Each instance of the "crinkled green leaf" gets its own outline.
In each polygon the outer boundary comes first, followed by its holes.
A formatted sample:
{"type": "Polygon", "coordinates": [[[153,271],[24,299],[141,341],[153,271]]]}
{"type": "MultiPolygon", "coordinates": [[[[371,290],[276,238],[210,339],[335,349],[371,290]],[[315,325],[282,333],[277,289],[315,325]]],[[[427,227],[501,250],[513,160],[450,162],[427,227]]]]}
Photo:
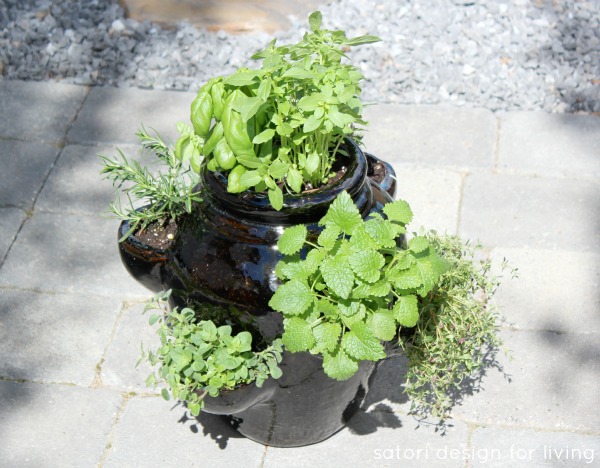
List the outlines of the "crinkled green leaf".
{"type": "Polygon", "coordinates": [[[342,347],[349,355],[359,360],[367,360],[376,361],[386,357],[385,350],[377,338],[364,322],[360,322],[353,325],[350,331],[344,334],[342,341],[342,347]]]}
{"type": "Polygon", "coordinates": [[[409,249],[413,252],[418,254],[424,251],[429,248],[430,245],[428,241],[425,237],[421,236],[418,236],[411,238],[408,244],[409,249]]]}
{"type": "Polygon", "coordinates": [[[303,246],[305,242],[307,234],[307,229],[305,225],[300,224],[286,228],[277,243],[278,248],[281,253],[285,255],[291,255],[299,251],[303,246]]]}
{"type": "Polygon", "coordinates": [[[333,224],[328,224],[319,235],[317,240],[318,244],[322,246],[326,251],[332,250],[341,233],[341,229],[337,225],[333,224]]]}
{"type": "Polygon", "coordinates": [[[393,310],[394,316],[400,325],[407,327],[411,327],[415,326],[419,318],[418,303],[417,296],[412,295],[398,297],[394,305],[393,310]]]}
{"type": "Polygon", "coordinates": [[[346,354],[346,353],[339,345],[333,353],[323,352],[323,369],[328,376],[336,380],[346,380],[355,374],[358,369],[358,362],[346,354]]]}
{"type": "Polygon", "coordinates": [[[323,322],[314,327],[312,331],[316,341],[315,347],[312,351],[316,351],[321,352],[326,351],[333,352],[338,344],[341,333],[341,325],[338,323],[323,322]]]}
{"type": "Polygon", "coordinates": [[[396,240],[397,232],[392,223],[387,220],[377,219],[370,219],[364,223],[365,230],[373,240],[383,247],[392,248],[396,246],[396,240]]]}
{"type": "MultiPolygon", "coordinates": [[[[340,300],[338,303],[338,308],[342,315],[346,317],[350,317],[355,315],[360,312],[364,312],[365,308],[365,305],[359,301],[354,300],[340,300]]],[[[363,316],[361,313],[361,317],[363,316]]]]}
{"type": "Polygon", "coordinates": [[[426,255],[419,254],[415,256],[415,264],[410,268],[415,268],[422,279],[423,284],[421,288],[417,291],[419,295],[424,296],[433,289],[442,274],[446,272],[449,267],[448,262],[437,254],[433,249],[429,249],[426,255]]]}
{"type": "Polygon", "coordinates": [[[355,229],[350,240],[350,242],[354,250],[358,251],[365,250],[378,250],[381,246],[366,232],[364,224],[359,224],[355,229]]]}
{"type": "Polygon", "coordinates": [[[377,281],[380,277],[380,270],[386,262],[383,255],[376,251],[368,250],[362,250],[354,253],[348,257],[348,260],[352,269],[357,276],[366,282],[373,283],[377,281]]]}
{"type": "Polygon", "coordinates": [[[324,316],[330,318],[334,320],[338,320],[340,310],[334,304],[327,300],[323,299],[319,299],[319,300],[315,302],[315,310],[324,316]]]}
{"type": "Polygon", "coordinates": [[[409,205],[406,201],[402,200],[397,200],[393,202],[385,204],[383,208],[384,213],[390,221],[398,222],[403,224],[407,224],[411,222],[413,218],[413,214],[411,209],[409,205]]]}
{"type": "Polygon", "coordinates": [[[415,261],[413,253],[407,250],[402,251],[398,251],[395,256],[395,261],[394,268],[401,270],[409,268],[415,261]]]}
{"type": "Polygon", "coordinates": [[[370,315],[367,322],[369,328],[378,339],[386,341],[392,340],[396,335],[397,328],[394,313],[389,310],[381,309],[370,315]]]}
{"type": "Polygon", "coordinates": [[[285,332],[283,333],[282,340],[284,345],[289,352],[297,352],[306,351],[313,347],[315,342],[315,338],[313,335],[311,325],[303,319],[297,317],[293,317],[285,321],[285,332]]]}
{"type": "Polygon", "coordinates": [[[348,298],[352,289],[354,282],[354,274],[346,256],[337,255],[336,257],[330,258],[332,257],[325,258],[320,267],[323,278],[328,288],[335,294],[344,299],[348,298]]]}
{"type": "Polygon", "coordinates": [[[329,224],[333,224],[337,226],[345,233],[351,235],[357,226],[361,225],[362,219],[359,211],[348,192],[344,191],[338,195],[329,208],[327,214],[323,217],[319,223],[320,225],[329,224]]]}
{"type": "Polygon", "coordinates": [[[395,269],[389,273],[389,278],[394,284],[396,288],[404,290],[416,289],[422,286],[425,279],[429,278],[430,275],[426,274],[423,267],[419,268],[414,264],[408,268],[403,270],[395,269]]]}
{"type": "Polygon", "coordinates": [[[306,311],[311,305],[315,298],[314,292],[309,288],[307,284],[302,281],[295,279],[290,280],[290,281],[279,286],[269,302],[269,306],[275,310],[290,315],[299,315],[306,311]]]}
{"type": "Polygon", "coordinates": [[[355,286],[352,292],[352,297],[358,299],[362,298],[377,297],[384,297],[388,295],[391,290],[391,286],[388,280],[385,278],[372,284],[366,283],[361,282],[355,286]]]}

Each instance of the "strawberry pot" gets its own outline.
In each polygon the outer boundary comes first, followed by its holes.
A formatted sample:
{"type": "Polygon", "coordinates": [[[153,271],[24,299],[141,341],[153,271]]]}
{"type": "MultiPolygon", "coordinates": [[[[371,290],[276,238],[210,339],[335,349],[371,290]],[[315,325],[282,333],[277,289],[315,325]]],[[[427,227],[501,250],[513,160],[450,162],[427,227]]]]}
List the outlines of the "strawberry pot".
{"type": "MultiPolygon", "coordinates": [[[[384,205],[393,200],[396,188],[394,172],[390,165],[362,151],[351,139],[344,144],[348,156],[339,158],[333,170],[343,175],[334,182],[319,189],[285,197],[283,207],[279,212],[272,208],[266,195],[249,191],[239,194],[228,193],[226,177],[218,172],[204,171],[201,175],[203,201],[196,205],[192,213],[178,220],[178,229],[171,247],[159,250],[144,245],[131,236],[119,244],[122,261],[131,275],[154,292],[172,289],[171,305],[190,306],[198,311],[199,319],[208,319],[250,331],[258,343],[268,343],[283,332],[282,315],[270,309],[268,303],[278,285],[274,270],[281,257],[275,244],[285,228],[302,222],[313,233],[319,233],[318,222],[341,191],[348,191],[364,219],[372,212],[381,212],[384,205]]],[[[206,397],[204,411],[226,417],[241,434],[260,443],[283,447],[300,446],[320,442],[341,429],[363,404],[378,363],[362,361],[355,375],[348,380],[338,381],[327,376],[322,369],[322,358],[306,352],[294,353],[284,352],[281,364],[282,376],[277,380],[270,378],[259,388],[252,384],[221,392],[218,397],[206,397]]],[[[119,228],[119,237],[129,229],[125,221],[119,228]]]]}

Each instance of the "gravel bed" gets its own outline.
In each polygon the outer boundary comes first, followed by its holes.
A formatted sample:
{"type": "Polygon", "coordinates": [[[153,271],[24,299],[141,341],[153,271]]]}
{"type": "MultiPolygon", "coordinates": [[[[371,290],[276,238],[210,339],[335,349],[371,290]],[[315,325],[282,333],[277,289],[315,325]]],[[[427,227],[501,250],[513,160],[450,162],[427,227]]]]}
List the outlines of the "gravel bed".
{"type": "MultiPolygon", "coordinates": [[[[363,96],[366,102],[417,104],[447,104],[483,107],[492,110],[543,110],[549,112],[600,112],[600,0],[492,0],[468,1],[446,0],[339,0],[322,5],[325,27],[346,29],[348,36],[370,33],[381,37],[383,42],[354,49],[349,56],[364,72],[363,96]]],[[[105,85],[161,89],[196,90],[212,76],[230,73],[241,65],[254,66],[248,57],[271,40],[266,34],[235,36],[224,32],[212,33],[184,24],[175,29],[167,30],[149,22],[138,22],[127,18],[116,0],[2,0],[0,7],[0,75],[7,79],[34,80],[54,80],[85,85],[105,85]]],[[[279,43],[297,40],[306,26],[306,19],[294,20],[291,29],[277,34],[279,43]]]]}

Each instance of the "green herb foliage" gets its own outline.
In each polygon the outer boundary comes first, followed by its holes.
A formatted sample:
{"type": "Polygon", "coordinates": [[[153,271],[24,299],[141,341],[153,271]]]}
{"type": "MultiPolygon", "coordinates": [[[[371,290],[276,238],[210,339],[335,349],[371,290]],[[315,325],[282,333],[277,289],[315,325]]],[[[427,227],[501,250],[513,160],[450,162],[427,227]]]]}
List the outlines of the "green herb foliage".
{"type": "MultiPolygon", "coordinates": [[[[442,236],[430,231],[425,237],[431,246],[448,261],[451,266],[429,293],[419,299],[419,316],[414,333],[402,339],[401,344],[405,350],[409,363],[405,390],[412,402],[412,411],[424,417],[430,414],[443,420],[459,395],[462,386],[472,384],[475,376],[486,367],[496,365],[494,357],[502,342],[497,335],[498,311],[492,298],[499,284],[499,279],[491,273],[491,263],[488,259],[476,260],[482,257],[478,247],[463,242],[456,236],[442,236]]],[[[504,262],[503,269],[508,268],[504,262]]]]}
{"type": "Polygon", "coordinates": [[[377,361],[387,356],[382,342],[394,340],[399,327],[413,327],[419,320],[418,302],[434,288],[440,277],[448,268],[448,264],[424,236],[412,238],[406,249],[402,245],[407,224],[412,220],[412,211],[407,203],[401,200],[383,206],[384,216],[374,213],[364,221],[347,191],[337,197],[319,224],[324,227],[316,239],[311,239],[305,226],[299,225],[286,229],[278,241],[278,249],[286,256],[277,264],[276,273],[282,281],[268,305],[284,315],[284,333],[281,340],[289,352],[309,351],[323,356],[323,367],[326,374],[335,379],[342,380],[349,378],[357,371],[359,360],[377,361]]]}
{"type": "Polygon", "coordinates": [[[192,415],[197,416],[204,406],[204,399],[207,394],[215,398],[223,390],[230,390],[240,385],[254,383],[260,388],[268,377],[277,379],[282,375],[278,365],[281,361],[282,353],[281,339],[276,339],[267,347],[260,351],[253,350],[252,335],[246,330],[233,335],[230,324],[218,326],[212,321],[208,320],[197,321],[195,311],[189,308],[166,311],[165,303],[171,291],[156,294],[145,309],[159,309],[161,313],[150,316],[150,324],[160,323],[157,332],[162,346],[153,351],[143,352],[142,359],[146,359],[152,366],[159,366],[158,371],[151,374],[145,382],[149,387],[160,382],[166,383],[167,388],[163,388],[162,395],[166,400],[173,398],[186,401],[192,415]]]}
{"type": "Polygon", "coordinates": [[[343,31],[321,29],[321,12],[313,12],[309,18],[310,31],[298,43],[276,47],[275,40],[264,50],[254,55],[254,59],[262,60],[261,69],[241,68],[230,76],[214,78],[201,88],[191,106],[192,128],[183,128],[182,135],[177,144],[182,161],[190,161],[192,167],[199,171],[204,163],[209,170],[228,173],[228,191],[236,193],[252,188],[258,192],[267,192],[271,205],[276,209],[282,209],[284,192],[299,193],[304,189],[316,187],[326,182],[330,176],[333,163],[345,137],[354,133],[355,126],[366,124],[361,116],[362,104],[359,98],[361,74],[355,66],[341,63],[345,50],[350,47],[379,41],[377,37],[368,35],[348,39],[343,31]]]}
{"type": "Polygon", "coordinates": [[[166,167],[166,171],[153,174],[136,160],[129,161],[120,149],[118,150],[120,157],[112,159],[101,155],[103,166],[100,172],[126,195],[128,202],[125,208],[119,200],[110,204],[109,211],[120,219],[130,221],[130,228],[120,241],[124,240],[130,235],[138,230],[142,230],[152,223],[157,222],[163,225],[185,213],[191,212],[192,202],[200,200],[198,193],[193,191],[198,178],[187,166],[172,148],[168,147],[158,135],[151,137],[143,127],[137,134],[143,148],[151,150],[155,154],[162,165],[166,167]],[[141,205],[148,205],[142,210],[137,209],[141,205]]]}

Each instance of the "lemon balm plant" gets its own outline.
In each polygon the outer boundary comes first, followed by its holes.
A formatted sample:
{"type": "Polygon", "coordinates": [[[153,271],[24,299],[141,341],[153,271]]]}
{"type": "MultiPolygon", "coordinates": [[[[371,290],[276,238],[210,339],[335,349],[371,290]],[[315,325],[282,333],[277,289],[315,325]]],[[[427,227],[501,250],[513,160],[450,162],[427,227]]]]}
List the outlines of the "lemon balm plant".
{"type": "Polygon", "coordinates": [[[321,29],[322,18],[320,12],[313,12],[309,18],[310,31],[297,44],[276,46],[275,40],[264,50],[252,57],[262,61],[259,69],[241,68],[231,75],[212,79],[201,88],[191,106],[191,127],[182,127],[177,153],[197,171],[204,165],[211,171],[221,171],[228,174],[228,192],[239,193],[249,189],[268,193],[270,203],[276,209],[282,209],[284,193],[297,193],[325,184],[332,175],[332,166],[339,154],[344,152],[343,142],[346,137],[355,133],[357,127],[366,123],[362,118],[362,104],[359,97],[361,74],[354,65],[343,63],[344,50],[349,47],[380,41],[376,36],[366,35],[350,39],[341,31],[321,29]]]}

